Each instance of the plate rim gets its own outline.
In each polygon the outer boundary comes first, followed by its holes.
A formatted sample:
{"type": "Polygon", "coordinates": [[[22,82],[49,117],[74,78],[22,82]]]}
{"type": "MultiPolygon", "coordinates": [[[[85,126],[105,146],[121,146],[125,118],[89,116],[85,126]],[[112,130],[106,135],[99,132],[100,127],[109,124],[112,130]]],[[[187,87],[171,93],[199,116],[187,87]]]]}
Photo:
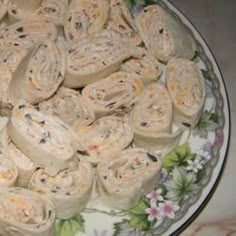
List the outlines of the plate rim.
{"type": "Polygon", "coordinates": [[[227,112],[224,117],[225,119],[225,125],[222,130],[227,134],[224,138],[224,143],[225,149],[221,152],[225,152],[218,157],[223,157],[222,162],[217,164],[214,171],[216,171],[218,165],[219,170],[211,188],[210,185],[210,181],[205,188],[205,191],[207,191],[206,197],[201,201],[199,198],[196,203],[192,205],[186,213],[183,218],[171,225],[170,229],[166,231],[163,235],[167,235],[173,226],[177,229],[173,229],[168,235],[173,236],[180,235],[185,229],[189,227],[205,208],[210,201],[216,190],[223,176],[228,158],[230,146],[231,136],[231,111],[229,99],[229,95],[227,89],[223,74],[212,50],[208,43],[201,33],[195,25],[183,11],[178,7],[176,5],[173,1],[169,0],[161,0],[168,8],[172,12],[178,15],[181,19],[182,23],[187,23],[187,27],[191,30],[194,35],[196,34],[201,41],[201,45],[203,48],[208,50],[208,52],[204,51],[208,57],[210,56],[213,58],[208,58],[211,63],[215,64],[215,68],[212,69],[216,72],[221,76],[217,76],[219,82],[221,82],[219,90],[220,90],[221,95],[224,95],[223,98],[224,104],[223,111],[226,109],[227,112]],[[199,201],[201,202],[195,211],[191,213],[190,209],[199,201]],[[189,214],[191,214],[180,226],[176,225],[179,224],[181,220],[189,214]],[[228,127],[225,126],[228,125],[228,127]]]}

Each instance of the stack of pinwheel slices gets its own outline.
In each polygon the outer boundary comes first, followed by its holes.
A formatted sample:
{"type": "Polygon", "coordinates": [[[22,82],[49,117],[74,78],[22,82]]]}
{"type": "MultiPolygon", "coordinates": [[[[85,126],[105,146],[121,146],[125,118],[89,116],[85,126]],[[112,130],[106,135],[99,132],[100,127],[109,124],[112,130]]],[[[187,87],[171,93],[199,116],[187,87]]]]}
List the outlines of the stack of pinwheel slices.
{"type": "Polygon", "coordinates": [[[123,209],[127,209],[133,206],[157,184],[161,167],[162,159],[159,154],[168,152],[178,144],[184,130],[195,126],[199,121],[205,100],[205,88],[200,69],[191,59],[194,55],[195,43],[184,27],[174,20],[162,7],[155,5],[145,7],[134,15],[123,0],[56,0],[11,0],[1,1],[0,20],[0,99],[0,186],[4,186],[0,191],[0,234],[7,235],[14,233],[26,235],[54,235],[55,218],[67,219],[77,215],[83,211],[91,198],[94,190],[109,207],[123,209]],[[19,215],[19,211],[27,211],[28,215],[19,215]]]}

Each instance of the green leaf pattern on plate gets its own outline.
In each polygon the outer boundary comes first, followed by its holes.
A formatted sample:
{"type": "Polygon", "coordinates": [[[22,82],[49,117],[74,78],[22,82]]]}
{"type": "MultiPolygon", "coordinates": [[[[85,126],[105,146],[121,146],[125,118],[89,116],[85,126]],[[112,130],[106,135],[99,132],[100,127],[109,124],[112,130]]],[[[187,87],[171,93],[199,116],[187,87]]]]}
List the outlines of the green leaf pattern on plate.
{"type": "Polygon", "coordinates": [[[192,154],[190,150],[189,144],[186,143],[176,148],[164,157],[163,163],[162,166],[169,172],[170,172],[176,167],[182,166],[186,166],[188,165],[187,161],[195,159],[196,155],[197,154],[192,154]]]}
{"type": "Polygon", "coordinates": [[[215,131],[218,127],[218,116],[215,112],[211,111],[205,110],[202,115],[199,122],[196,127],[195,127],[193,131],[193,135],[198,135],[199,137],[207,139],[208,137],[208,132],[211,131],[215,131]]]}
{"type": "Polygon", "coordinates": [[[203,75],[203,77],[207,80],[211,81],[212,79],[212,78],[208,72],[209,71],[207,71],[203,69],[201,69],[201,71],[203,75]]]}
{"type": "Polygon", "coordinates": [[[200,52],[196,50],[194,55],[192,59],[191,60],[196,63],[199,62],[200,56],[200,52]]]}
{"type": "Polygon", "coordinates": [[[194,190],[195,185],[194,184],[194,176],[191,174],[187,173],[187,171],[182,167],[175,167],[172,173],[172,179],[168,181],[165,185],[165,186],[167,190],[167,198],[174,201],[180,201],[185,199],[189,197],[194,190]]]}
{"type": "Polygon", "coordinates": [[[78,232],[85,232],[84,222],[85,222],[82,216],[80,215],[77,216],[70,219],[64,220],[58,220],[58,222],[56,224],[56,228],[57,236],[73,236],[78,232]]]}

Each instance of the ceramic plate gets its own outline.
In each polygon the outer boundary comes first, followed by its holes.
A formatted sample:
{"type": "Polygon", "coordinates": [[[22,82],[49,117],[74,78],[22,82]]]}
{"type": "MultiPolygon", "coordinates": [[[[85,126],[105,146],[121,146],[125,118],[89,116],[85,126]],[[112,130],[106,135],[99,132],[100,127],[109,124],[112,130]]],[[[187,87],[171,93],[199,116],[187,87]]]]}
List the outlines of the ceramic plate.
{"type": "MultiPolygon", "coordinates": [[[[162,235],[174,235],[179,233],[200,211],[209,199],[215,188],[222,171],[227,152],[229,137],[229,109],[226,89],[224,83],[222,76],[215,60],[207,44],[193,25],[176,7],[167,1],[156,1],[173,15],[177,21],[186,26],[197,41],[198,48],[194,60],[200,67],[205,79],[207,95],[206,103],[199,123],[196,128],[189,130],[182,139],[180,145],[165,157],[166,160],[163,165],[161,173],[161,179],[156,189],[142,199],[137,206],[126,211],[117,211],[110,209],[98,204],[90,204],[80,216],[70,220],[64,221],[58,221],[58,236],[62,236],[67,232],[72,232],[73,224],[77,226],[78,231],[76,235],[116,236],[162,235]]],[[[134,10],[138,9],[140,5],[154,3],[149,1],[130,1],[134,10]]]]}
{"type": "MultiPolygon", "coordinates": [[[[200,211],[206,203],[216,186],[221,175],[226,157],[229,139],[230,123],[230,115],[227,94],[222,76],[215,60],[209,48],[199,33],[187,18],[174,6],[166,0],[160,0],[154,4],[159,4],[172,14],[177,21],[185,26],[195,39],[197,44],[197,49],[193,60],[199,66],[203,75],[206,89],[206,100],[202,114],[199,122],[195,128],[188,129],[184,132],[179,145],[170,152],[165,155],[160,176],[155,189],[141,199],[139,203],[133,208],[126,210],[119,210],[110,209],[93,199],[89,203],[86,208],[80,215],[67,220],[57,220],[56,224],[57,236],[81,236],[85,235],[90,236],[109,236],[174,235],[179,233],[200,211]]],[[[154,3],[151,1],[127,0],[133,11],[137,11],[146,5],[154,3]]]]}

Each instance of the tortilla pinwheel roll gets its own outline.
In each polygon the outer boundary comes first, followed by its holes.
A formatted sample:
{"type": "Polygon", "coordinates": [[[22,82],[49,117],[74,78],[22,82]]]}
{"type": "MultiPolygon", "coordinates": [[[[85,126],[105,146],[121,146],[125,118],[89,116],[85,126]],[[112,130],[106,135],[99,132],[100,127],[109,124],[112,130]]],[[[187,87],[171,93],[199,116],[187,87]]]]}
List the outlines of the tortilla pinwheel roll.
{"type": "Polygon", "coordinates": [[[146,53],[143,57],[139,58],[132,58],[123,63],[121,67],[121,71],[137,74],[141,79],[145,85],[147,85],[156,80],[159,78],[162,72],[162,67],[161,65],[155,57],[148,53],[146,53]]]}
{"type": "Polygon", "coordinates": [[[43,42],[48,39],[53,40],[55,40],[57,36],[57,30],[55,26],[52,22],[47,19],[42,18],[40,17],[36,17],[38,18],[33,18],[29,20],[26,20],[20,21],[12,25],[10,25],[0,30],[0,48],[1,50],[16,49],[30,49],[38,44],[43,42]]]}
{"type": "Polygon", "coordinates": [[[135,18],[135,21],[138,28],[143,41],[147,49],[155,56],[160,60],[164,62],[168,62],[172,58],[177,56],[186,58],[190,59],[194,56],[195,48],[195,44],[193,39],[184,27],[180,24],[165,10],[161,7],[157,5],[149,5],[142,10],[135,18]]]}
{"type": "Polygon", "coordinates": [[[17,21],[30,18],[36,16],[36,12],[40,7],[42,0],[10,0],[9,3],[8,15],[10,23],[13,23],[17,21]]]}
{"type": "Polygon", "coordinates": [[[167,84],[168,90],[174,105],[174,121],[178,124],[182,124],[188,126],[195,126],[198,122],[200,118],[202,110],[205,100],[205,89],[204,80],[201,72],[198,66],[191,61],[186,59],[180,58],[171,60],[168,64],[167,69],[167,84]]]}
{"type": "Polygon", "coordinates": [[[72,0],[69,6],[69,9],[66,18],[64,26],[65,35],[67,40],[71,42],[71,41],[75,41],[79,39],[101,30],[104,26],[107,20],[109,12],[109,0],[72,0]]]}
{"type": "MultiPolygon", "coordinates": [[[[7,24],[5,20],[0,20],[0,31],[7,26],[7,24]]],[[[5,19],[5,18],[4,17],[4,19],[5,19]]]]}
{"type": "Polygon", "coordinates": [[[78,138],[70,128],[62,121],[56,117],[46,115],[38,111],[28,104],[24,103],[20,103],[14,107],[10,121],[8,124],[8,133],[11,139],[21,151],[31,159],[37,166],[44,167],[46,172],[50,175],[55,175],[60,171],[70,167],[74,167],[77,163],[75,153],[78,150],[83,150],[79,142],[78,138]]]}
{"type": "Polygon", "coordinates": [[[52,22],[58,26],[60,26],[64,25],[65,17],[67,10],[68,10],[69,0],[43,0],[41,6],[40,11],[39,9],[38,14],[50,19],[52,22]]]}
{"type": "Polygon", "coordinates": [[[8,159],[8,148],[9,138],[7,132],[7,126],[9,119],[5,117],[0,117],[0,188],[3,187],[10,187],[15,186],[18,175],[18,170],[16,166],[12,161],[8,159]]]}
{"type": "Polygon", "coordinates": [[[32,12],[36,10],[40,7],[42,0],[11,0],[11,2],[14,2],[16,4],[22,9],[26,11],[32,12]]]}
{"type": "Polygon", "coordinates": [[[110,114],[118,114],[116,115],[128,113],[134,106],[136,101],[140,98],[143,93],[144,88],[142,83],[140,79],[136,74],[132,73],[120,72],[116,72],[106,78],[89,85],[88,85],[82,90],[82,94],[83,98],[88,105],[95,113],[97,117],[99,117],[110,114]]]}
{"type": "Polygon", "coordinates": [[[12,105],[12,101],[10,100],[9,89],[12,78],[12,74],[8,69],[7,67],[3,66],[0,67],[3,69],[1,74],[0,75],[0,111],[0,115],[5,116],[9,116],[11,112],[13,106],[12,105]]]}
{"type": "Polygon", "coordinates": [[[172,125],[172,114],[173,116],[172,102],[169,94],[165,86],[160,83],[153,83],[149,85],[144,93],[144,95],[139,101],[134,108],[131,115],[132,124],[134,129],[134,144],[139,147],[144,147],[153,150],[163,148],[175,141],[179,136],[179,132],[173,134],[172,125]]]}
{"type": "Polygon", "coordinates": [[[18,170],[16,166],[12,161],[8,159],[6,155],[0,155],[0,187],[11,187],[16,185],[16,183],[18,175],[18,170]]]}
{"type": "Polygon", "coordinates": [[[55,234],[54,226],[55,218],[55,211],[52,202],[46,197],[42,195],[26,189],[18,187],[13,187],[9,188],[5,188],[0,190],[0,231],[2,235],[37,236],[54,236],[55,234]]]}
{"type": "Polygon", "coordinates": [[[14,104],[18,102],[21,98],[32,104],[35,104],[48,98],[54,94],[62,82],[64,78],[65,68],[65,63],[64,50],[56,43],[50,40],[48,40],[38,46],[22,60],[14,74],[10,86],[10,97],[14,104]]]}
{"type": "Polygon", "coordinates": [[[0,65],[5,67],[7,67],[2,70],[8,69],[7,70],[12,73],[15,71],[22,60],[26,55],[27,54],[27,50],[22,49],[18,48],[20,49],[12,49],[4,50],[0,51],[0,65]]]}
{"type": "Polygon", "coordinates": [[[67,219],[75,216],[79,214],[85,207],[90,197],[92,187],[93,177],[92,166],[88,162],[84,162],[80,161],[77,169],[71,170],[65,170],[52,177],[49,176],[41,169],[35,172],[30,181],[29,185],[29,189],[43,194],[50,198],[54,204],[56,212],[56,217],[62,219],[67,219]]]}
{"type": "Polygon", "coordinates": [[[1,5],[0,12],[0,20],[2,20],[6,14],[8,9],[9,0],[0,0],[0,7],[1,5]]]}
{"type": "Polygon", "coordinates": [[[103,200],[111,207],[119,209],[128,209],[134,206],[139,202],[140,198],[152,190],[157,183],[159,178],[159,173],[161,166],[161,162],[158,157],[144,149],[135,148],[133,149],[128,149],[124,151],[114,159],[108,162],[99,163],[97,167],[97,190],[103,200]]]}
{"type": "Polygon", "coordinates": [[[8,147],[8,157],[16,166],[18,170],[17,186],[20,187],[27,187],[28,184],[31,177],[35,171],[37,167],[31,160],[31,159],[24,154],[20,149],[18,149],[14,143],[10,142],[9,146],[8,147]]]}
{"type": "Polygon", "coordinates": [[[65,86],[73,88],[82,87],[88,84],[90,84],[104,78],[119,69],[123,61],[131,57],[139,57],[143,55],[143,50],[135,46],[129,44],[117,33],[111,31],[105,30],[101,31],[70,44],[67,49],[66,54],[67,59],[66,66],[65,86]]]}
{"type": "Polygon", "coordinates": [[[13,72],[14,72],[24,56],[26,55],[27,51],[22,49],[17,49],[15,50],[6,50],[0,51],[0,66],[2,73],[1,71],[0,80],[0,115],[7,116],[9,116],[11,112],[12,108],[12,102],[10,98],[9,89],[12,78],[12,76],[13,72]]]}
{"type": "Polygon", "coordinates": [[[75,127],[76,132],[81,138],[81,140],[86,149],[86,152],[78,152],[80,159],[86,160],[93,164],[96,164],[100,162],[105,162],[111,159],[118,154],[125,148],[130,144],[133,138],[133,132],[131,127],[127,119],[122,118],[113,116],[107,116],[99,119],[95,121],[92,125],[88,126],[83,126],[75,127]]]}
{"type": "Polygon", "coordinates": [[[10,187],[15,186],[18,175],[18,170],[16,166],[12,161],[8,159],[8,148],[9,138],[7,132],[7,126],[9,119],[5,117],[0,117],[0,190],[2,186],[3,187],[10,187]]]}
{"type": "Polygon", "coordinates": [[[9,118],[1,116],[0,117],[0,157],[2,154],[4,157],[7,153],[8,146],[9,140],[9,138],[7,132],[7,125],[9,121],[9,118]]]}
{"type": "Polygon", "coordinates": [[[95,119],[95,117],[94,113],[87,104],[83,101],[81,96],[79,92],[75,90],[63,87],[61,87],[53,97],[48,100],[44,101],[38,105],[41,112],[52,115],[57,116],[63,120],[66,123],[72,126],[76,123],[76,124],[81,125],[88,125],[92,123],[95,119]]]}
{"type": "Polygon", "coordinates": [[[110,0],[110,18],[108,21],[106,29],[111,30],[118,32],[122,37],[126,37],[129,42],[135,45],[139,45],[142,41],[141,38],[138,33],[138,30],[134,22],[133,16],[132,15],[125,1],[121,0],[110,0]]]}

